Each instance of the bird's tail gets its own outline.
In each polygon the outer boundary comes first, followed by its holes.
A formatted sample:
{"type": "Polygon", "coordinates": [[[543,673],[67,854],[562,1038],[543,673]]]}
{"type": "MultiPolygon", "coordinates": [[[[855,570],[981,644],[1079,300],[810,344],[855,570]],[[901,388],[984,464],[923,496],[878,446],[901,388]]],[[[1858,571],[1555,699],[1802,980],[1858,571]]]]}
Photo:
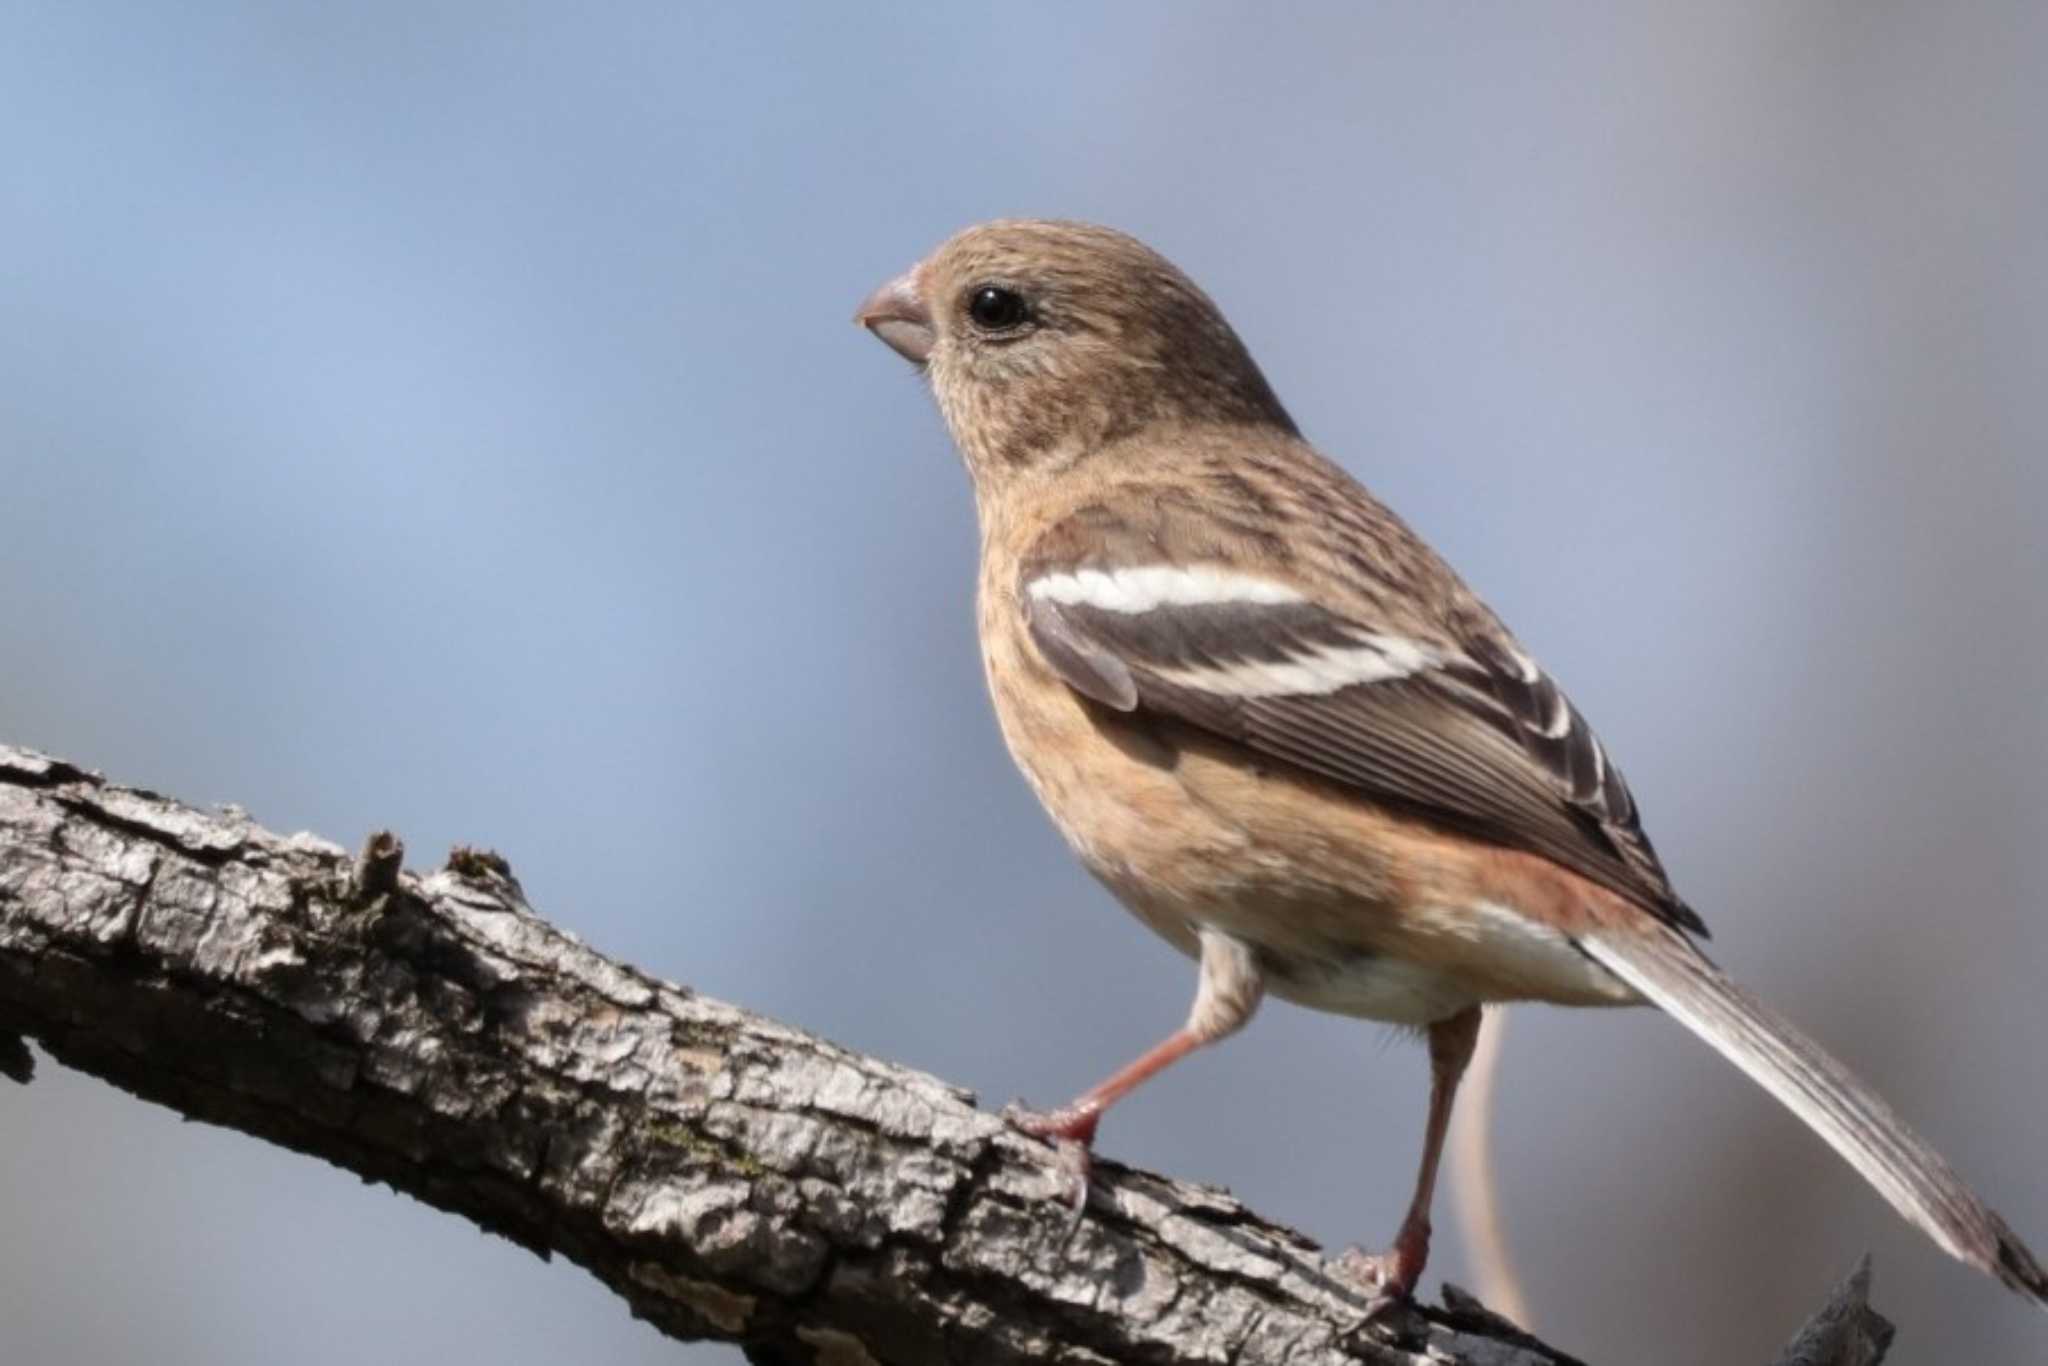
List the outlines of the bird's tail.
{"type": "Polygon", "coordinates": [[[1795,1113],[1830,1144],[1906,1218],[1956,1258],[1991,1275],[2042,1307],[2048,1307],[2048,1274],[2002,1219],[1966,1187],[1947,1162],[1893,1112],[1886,1102],[1813,1041],[1728,978],[1689,941],[1675,931],[1659,930],[1587,936],[1580,942],[1587,953],[1712,1046],[1795,1113]]]}

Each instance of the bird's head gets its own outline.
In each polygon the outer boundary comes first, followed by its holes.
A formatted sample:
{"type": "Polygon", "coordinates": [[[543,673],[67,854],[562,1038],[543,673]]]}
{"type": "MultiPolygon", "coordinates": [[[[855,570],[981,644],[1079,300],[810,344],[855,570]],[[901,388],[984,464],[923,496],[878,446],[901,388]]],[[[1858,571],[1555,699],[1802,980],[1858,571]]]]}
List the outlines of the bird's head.
{"type": "Polygon", "coordinates": [[[1134,238],[1105,228],[1063,221],[1001,220],[967,228],[865,300],[855,319],[925,372],[960,452],[978,485],[1070,466],[1163,421],[1293,426],[1240,340],[1210,299],[1175,266],[1134,238]]]}

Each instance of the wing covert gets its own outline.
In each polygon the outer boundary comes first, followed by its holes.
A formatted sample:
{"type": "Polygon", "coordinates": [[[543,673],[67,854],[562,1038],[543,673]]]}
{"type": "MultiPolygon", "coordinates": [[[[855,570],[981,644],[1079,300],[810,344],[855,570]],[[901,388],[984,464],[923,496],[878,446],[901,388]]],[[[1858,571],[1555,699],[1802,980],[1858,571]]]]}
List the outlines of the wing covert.
{"type": "Polygon", "coordinates": [[[1025,563],[1017,590],[1031,636],[1048,663],[1078,692],[1118,711],[1148,710],[1167,715],[1372,796],[1401,803],[1478,837],[1539,853],[1627,897],[1681,928],[1704,934],[1704,926],[1676,895],[1639,824],[1634,798],[1593,732],[1555,683],[1503,632],[1427,632],[1370,624],[1324,605],[1292,583],[1223,562],[1175,563],[1160,552],[1155,538],[1121,537],[1108,555],[1099,536],[1086,563],[1058,552],[1063,538],[1051,535],[1025,563]]]}

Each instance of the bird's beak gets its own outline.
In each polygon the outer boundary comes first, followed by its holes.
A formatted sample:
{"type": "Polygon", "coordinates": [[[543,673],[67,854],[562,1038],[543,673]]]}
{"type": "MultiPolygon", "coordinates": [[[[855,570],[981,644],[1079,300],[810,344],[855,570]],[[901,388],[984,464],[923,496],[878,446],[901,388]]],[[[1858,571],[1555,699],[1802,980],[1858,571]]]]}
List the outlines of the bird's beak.
{"type": "Polygon", "coordinates": [[[921,366],[927,361],[936,339],[932,318],[917,288],[917,270],[913,269],[875,290],[862,304],[855,315],[855,321],[868,329],[880,340],[906,359],[921,366]]]}

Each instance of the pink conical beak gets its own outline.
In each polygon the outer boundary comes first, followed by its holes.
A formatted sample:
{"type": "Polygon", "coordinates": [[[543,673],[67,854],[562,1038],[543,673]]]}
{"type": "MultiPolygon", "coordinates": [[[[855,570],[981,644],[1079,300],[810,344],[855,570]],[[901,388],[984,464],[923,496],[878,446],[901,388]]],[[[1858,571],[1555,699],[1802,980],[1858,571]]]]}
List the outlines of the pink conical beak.
{"type": "Polygon", "coordinates": [[[906,359],[921,366],[925,363],[935,342],[935,333],[931,316],[917,288],[917,270],[913,269],[875,290],[862,304],[855,314],[855,321],[868,329],[881,341],[906,359]]]}

